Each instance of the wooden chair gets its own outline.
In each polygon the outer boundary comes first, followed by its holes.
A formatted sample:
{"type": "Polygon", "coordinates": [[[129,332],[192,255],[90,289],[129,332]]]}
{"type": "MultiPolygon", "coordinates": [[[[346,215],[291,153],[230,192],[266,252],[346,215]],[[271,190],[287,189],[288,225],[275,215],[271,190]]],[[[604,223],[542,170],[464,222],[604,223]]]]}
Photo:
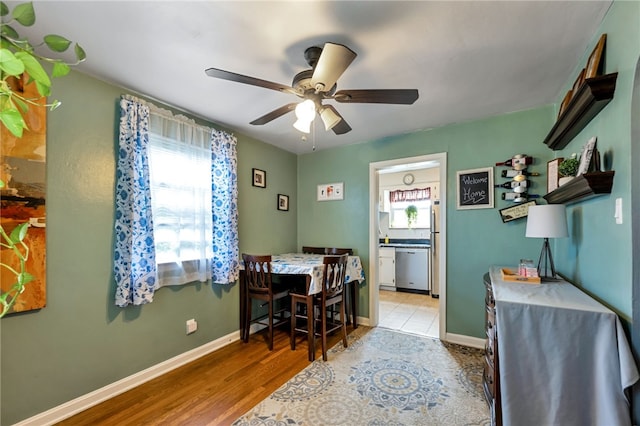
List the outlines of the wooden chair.
{"type": "Polygon", "coordinates": [[[327,248],[326,250],[326,254],[333,255],[342,255],[344,254],[353,255],[353,249],[349,248],[327,248]]]}
{"type": "Polygon", "coordinates": [[[302,248],[302,253],[309,254],[322,254],[322,255],[326,254],[326,250],[328,250],[324,247],[320,247],[304,246],[302,248]]]}
{"type": "MultiPolygon", "coordinates": [[[[313,342],[317,336],[321,339],[323,360],[327,361],[327,335],[340,329],[342,333],[343,346],[347,348],[347,341],[344,286],[348,255],[338,256],[325,256],[323,260],[322,291],[313,296],[314,326],[314,335],[313,342]],[[332,308],[339,304],[339,317],[335,315],[336,311],[332,308]]],[[[298,303],[307,304],[307,295],[291,293],[292,305],[291,330],[290,341],[292,350],[295,350],[295,332],[309,333],[310,320],[306,311],[296,309],[298,303]],[[298,320],[304,320],[303,324],[298,325],[298,320]]]]}
{"type": "Polygon", "coordinates": [[[276,310],[275,305],[277,300],[286,300],[289,295],[289,290],[275,286],[272,281],[271,270],[271,255],[249,255],[243,253],[242,256],[244,263],[245,287],[244,291],[246,299],[244,306],[245,311],[240,314],[245,315],[244,328],[242,331],[242,338],[245,343],[249,341],[250,327],[253,322],[268,326],[268,346],[270,351],[273,350],[273,331],[274,327],[288,322],[291,319],[284,314],[291,311],[289,306],[284,306],[276,310]],[[268,313],[252,320],[252,300],[255,299],[264,302],[260,306],[268,305],[268,313]]]}

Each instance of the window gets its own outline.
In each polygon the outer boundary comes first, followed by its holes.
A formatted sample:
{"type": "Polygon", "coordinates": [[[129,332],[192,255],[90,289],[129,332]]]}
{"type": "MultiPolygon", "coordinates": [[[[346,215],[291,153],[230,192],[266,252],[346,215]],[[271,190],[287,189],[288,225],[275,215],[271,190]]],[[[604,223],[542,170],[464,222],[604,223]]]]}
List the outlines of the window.
{"type": "Polygon", "coordinates": [[[391,228],[430,228],[430,215],[431,204],[430,195],[430,188],[421,188],[423,189],[399,190],[389,192],[390,212],[389,219],[391,228]],[[409,223],[409,218],[407,214],[407,208],[414,206],[417,211],[417,215],[413,223],[409,223]]]}
{"type": "Polygon", "coordinates": [[[391,228],[430,228],[430,216],[431,200],[424,200],[422,201],[410,201],[390,202],[390,210],[389,219],[391,228]],[[407,214],[404,210],[411,205],[416,206],[418,212],[416,222],[409,226],[407,214]]]}
{"type": "Polygon", "coordinates": [[[189,146],[177,141],[166,138],[150,132],[149,143],[149,160],[152,210],[154,225],[154,234],[156,253],[156,262],[160,265],[212,257],[211,172],[211,158],[210,151],[199,147],[189,146]]]}

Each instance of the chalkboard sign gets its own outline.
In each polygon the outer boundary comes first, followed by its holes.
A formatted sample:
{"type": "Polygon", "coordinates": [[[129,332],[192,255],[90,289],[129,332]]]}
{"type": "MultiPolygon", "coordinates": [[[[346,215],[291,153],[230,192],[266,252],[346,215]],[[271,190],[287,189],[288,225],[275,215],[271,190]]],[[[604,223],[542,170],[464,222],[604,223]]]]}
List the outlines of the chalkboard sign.
{"type": "Polygon", "coordinates": [[[485,168],[461,171],[457,171],[457,209],[469,209],[494,208],[493,190],[493,167],[485,168]]]}

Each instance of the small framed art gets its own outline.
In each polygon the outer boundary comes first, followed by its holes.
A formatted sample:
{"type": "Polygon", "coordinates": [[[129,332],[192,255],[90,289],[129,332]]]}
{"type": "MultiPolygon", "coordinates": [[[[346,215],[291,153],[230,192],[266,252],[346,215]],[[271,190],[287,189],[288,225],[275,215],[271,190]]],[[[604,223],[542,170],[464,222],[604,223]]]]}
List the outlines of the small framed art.
{"type": "Polygon", "coordinates": [[[252,185],[258,187],[262,188],[266,188],[266,171],[255,168],[253,168],[252,171],[252,185]]]}
{"type": "Polygon", "coordinates": [[[547,177],[548,175],[547,184],[547,192],[551,192],[559,187],[559,166],[561,162],[565,159],[561,158],[557,158],[552,160],[548,161],[547,166],[547,177]]]}
{"type": "Polygon", "coordinates": [[[340,183],[323,184],[317,186],[317,201],[343,200],[344,196],[344,185],[341,181],[340,183]]]}
{"type": "Polygon", "coordinates": [[[589,57],[585,73],[585,77],[586,79],[595,77],[602,74],[603,68],[603,62],[602,60],[605,47],[606,39],[607,34],[602,34],[598,42],[589,57]]]}
{"type": "Polygon", "coordinates": [[[493,189],[493,167],[487,168],[483,168],[461,171],[457,171],[456,201],[458,210],[467,209],[494,208],[493,189]]]}
{"type": "Polygon", "coordinates": [[[283,211],[288,211],[289,209],[289,195],[279,194],[277,196],[277,209],[283,211]]]}
{"type": "Polygon", "coordinates": [[[526,217],[528,214],[528,210],[530,206],[536,205],[536,201],[530,201],[528,202],[505,208],[499,210],[500,215],[503,223],[505,223],[526,217]]]}
{"type": "Polygon", "coordinates": [[[564,97],[559,109],[558,116],[559,117],[563,114],[566,109],[572,98],[573,92],[573,90],[569,90],[564,97]]]}
{"type": "Polygon", "coordinates": [[[596,137],[591,137],[587,143],[584,147],[582,152],[576,176],[579,176],[589,171],[594,151],[596,147],[596,141],[597,141],[596,137]]]}

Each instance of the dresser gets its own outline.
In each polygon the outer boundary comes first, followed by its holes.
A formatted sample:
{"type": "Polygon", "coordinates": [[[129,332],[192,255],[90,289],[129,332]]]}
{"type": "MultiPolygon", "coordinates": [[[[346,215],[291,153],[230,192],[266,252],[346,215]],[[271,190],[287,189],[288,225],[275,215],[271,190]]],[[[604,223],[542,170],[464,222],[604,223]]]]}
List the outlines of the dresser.
{"type": "Polygon", "coordinates": [[[485,328],[486,336],[484,366],[483,367],[483,390],[490,409],[492,425],[502,425],[500,401],[500,385],[498,375],[498,354],[497,350],[498,346],[497,336],[495,324],[495,301],[489,272],[484,277],[485,291],[485,328]]]}
{"type": "Polygon", "coordinates": [[[568,282],[529,284],[503,281],[500,267],[492,267],[484,279],[486,290],[486,351],[483,381],[484,391],[491,408],[492,423],[497,425],[518,426],[560,425],[565,426],[631,425],[630,407],[626,392],[640,377],[620,321],[615,313],[568,282]]]}

